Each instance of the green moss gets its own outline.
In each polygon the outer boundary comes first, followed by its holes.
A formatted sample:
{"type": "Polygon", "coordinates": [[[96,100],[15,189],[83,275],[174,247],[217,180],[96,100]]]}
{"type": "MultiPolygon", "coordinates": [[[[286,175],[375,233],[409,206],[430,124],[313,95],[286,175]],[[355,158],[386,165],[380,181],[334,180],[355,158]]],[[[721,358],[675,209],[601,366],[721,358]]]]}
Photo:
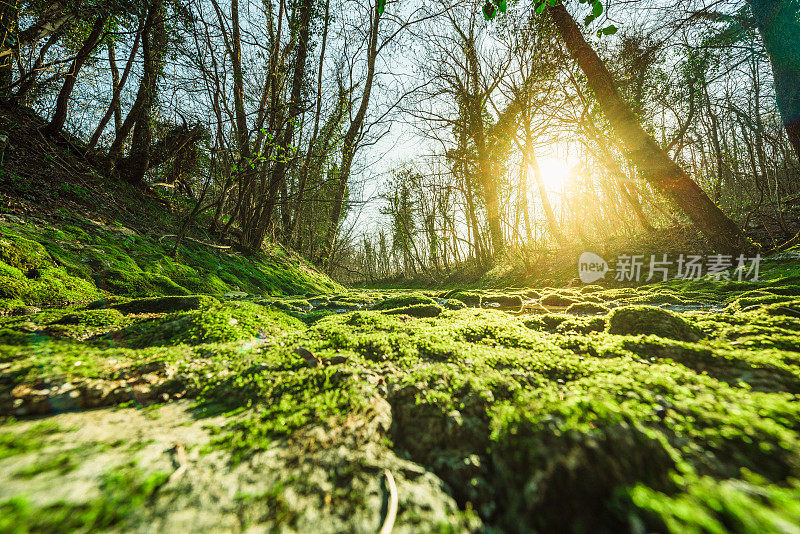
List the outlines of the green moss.
{"type": "Polygon", "coordinates": [[[10,423],[0,426],[0,459],[38,450],[46,446],[48,437],[60,431],[61,427],[54,423],[50,422],[45,422],[39,423],[24,431],[20,431],[13,428],[13,420],[10,423]]]}
{"type": "Polygon", "coordinates": [[[412,317],[422,318],[431,317],[435,317],[442,313],[442,308],[436,305],[418,304],[387,310],[384,313],[392,315],[408,315],[412,317]]]}
{"type": "Polygon", "coordinates": [[[9,265],[4,262],[0,262],[0,276],[5,277],[16,279],[24,279],[25,277],[20,269],[13,267],[9,265]]]}
{"type": "Polygon", "coordinates": [[[139,299],[119,304],[113,304],[112,307],[124,314],[151,313],[169,313],[181,311],[197,310],[210,307],[219,303],[219,301],[213,297],[202,295],[194,295],[190,296],[174,296],[139,299]]]}
{"type": "Polygon", "coordinates": [[[557,293],[553,293],[546,296],[540,300],[541,305],[556,307],[567,307],[575,303],[576,299],[569,297],[557,293]]]}
{"type": "Polygon", "coordinates": [[[98,310],[86,310],[68,314],[59,319],[55,324],[70,324],[74,325],[98,327],[105,326],[114,326],[124,323],[124,315],[115,309],[100,309],[98,310]]]}
{"type": "Polygon", "coordinates": [[[148,475],[137,469],[126,467],[111,471],[103,476],[100,486],[101,496],[84,504],[59,503],[42,507],[34,505],[24,498],[13,499],[0,503],[0,530],[8,532],[26,532],[52,532],[105,530],[112,529],[140,517],[142,507],[146,505],[151,496],[167,481],[169,475],[165,473],[155,473],[148,475]]]}
{"type": "Polygon", "coordinates": [[[588,294],[593,293],[604,290],[605,289],[601,286],[597,285],[585,285],[587,286],[582,286],[580,289],[580,293],[584,294],[588,294]]]}
{"type": "Polygon", "coordinates": [[[604,314],[609,312],[609,308],[592,302],[578,302],[573,304],[572,304],[566,309],[566,313],[573,314],[604,314]]]}
{"type": "Polygon", "coordinates": [[[265,372],[251,373],[232,378],[230,386],[207,391],[204,401],[229,405],[233,400],[239,403],[248,401],[266,401],[260,414],[229,423],[215,441],[215,445],[232,449],[235,461],[241,460],[260,450],[266,449],[273,440],[287,435],[310,424],[325,424],[332,420],[342,421],[347,417],[364,410],[370,405],[370,393],[366,384],[333,368],[320,368],[316,369],[300,368],[297,372],[277,376],[265,372]],[[233,398],[229,395],[219,396],[218,392],[229,391],[231,387],[238,392],[238,398],[233,398]]]}
{"type": "Polygon", "coordinates": [[[266,338],[291,333],[303,327],[301,322],[283,313],[249,302],[226,302],[203,309],[169,315],[166,319],[153,321],[133,326],[121,333],[131,346],[172,345],[182,344],[221,343],[258,338],[266,338]]]}
{"type": "Polygon", "coordinates": [[[639,509],[636,514],[641,522],[654,531],[666,531],[674,533],[694,532],[725,533],[786,532],[788,526],[800,524],[800,488],[795,480],[788,486],[769,484],[762,478],[745,471],[743,480],[735,479],[718,481],[710,477],[679,477],[680,491],[670,495],[639,484],[627,492],[633,504],[639,509]]]}
{"type": "Polygon", "coordinates": [[[520,309],[523,304],[523,300],[520,295],[494,294],[484,294],[481,303],[482,306],[495,304],[501,307],[514,308],[520,309]]]}
{"type": "Polygon", "coordinates": [[[614,309],[609,316],[607,332],[612,334],[627,335],[653,334],[661,337],[687,341],[699,340],[702,335],[698,328],[690,324],[677,314],[659,308],[644,306],[632,306],[614,309]]]}
{"type": "Polygon", "coordinates": [[[481,307],[482,296],[480,293],[468,291],[454,291],[445,296],[446,299],[452,299],[457,300],[463,302],[466,306],[471,307],[481,307]]]}
{"type": "Polygon", "coordinates": [[[767,292],[748,292],[743,296],[732,301],[727,307],[735,311],[744,310],[753,306],[762,306],[795,300],[795,297],[788,295],[790,296],[779,295],[767,292]]]}
{"type": "Polygon", "coordinates": [[[21,300],[17,299],[0,298],[0,316],[8,315],[14,310],[19,307],[24,306],[24,304],[21,300]]]}
{"type": "Polygon", "coordinates": [[[450,310],[458,310],[463,309],[467,306],[464,302],[454,299],[446,299],[441,302],[441,304],[444,308],[450,310]]]}
{"type": "Polygon", "coordinates": [[[398,308],[421,305],[425,305],[430,306],[435,305],[435,301],[431,298],[422,294],[409,293],[409,294],[395,297],[391,297],[381,301],[374,305],[372,309],[379,310],[390,310],[398,308]]]}
{"type": "Polygon", "coordinates": [[[45,268],[37,272],[35,276],[30,279],[25,278],[21,279],[4,276],[0,276],[0,297],[19,300],[29,305],[43,306],[62,305],[71,303],[86,302],[96,299],[99,295],[97,288],[92,284],[82,279],[71,276],[65,271],[59,268],[45,268]]]}
{"type": "Polygon", "coordinates": [[[21,478],[32,478],[40,474],[55,471],[58,475],[63,475],[75,469],[78,465],[75,455],[67,452],[52,455],[48,455],[42,458],[37,458],[37,462],[15,471],[14,476],[21,478]]]}
{"type": "Polygon", "coordinates": [[[52,260],[43,246],[37,242],[14,235],[4,231],[0,239],[0,260],[10,266],[25,272],[35,269],[41,269],[52,265],[52,260]]]}

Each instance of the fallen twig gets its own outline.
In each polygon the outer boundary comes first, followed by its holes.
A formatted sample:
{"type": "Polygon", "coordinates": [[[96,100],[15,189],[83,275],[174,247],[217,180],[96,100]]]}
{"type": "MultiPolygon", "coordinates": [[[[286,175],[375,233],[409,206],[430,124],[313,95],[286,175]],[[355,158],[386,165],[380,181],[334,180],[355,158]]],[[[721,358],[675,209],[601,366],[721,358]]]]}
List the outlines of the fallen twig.
{"type": "Polygon", "coordinates": [[[385,468],[384,473],[387,480],[387,484],[390,492],[389,503],[386,517],[378,534],[391,534],[398,510],[398,495],[396,485],[393,476],[389,470],[385,468]]]}
{"type": "Polygon", "coordinates": [[[176,442],[171,450],[174,456],[174,459],[178,466],[176,470],[171,474],[168,480],[168,483],[172,483],[179,479],[184,474],[187,469],[188,463],[185,446],[181,442],[176,442]]]}
{"type": "MultiPolygon", "coordinates": [[[[209,243],[189,237],[184,236],[183,239],[189,241],[216,249],[225,250],[232,248],[231,246],[221,245],[217,245],[209,243]]],[[[161,243],[164,238],[177,238],[177,235],[168,234],[162,236],[157,240],[161,243]]]]}

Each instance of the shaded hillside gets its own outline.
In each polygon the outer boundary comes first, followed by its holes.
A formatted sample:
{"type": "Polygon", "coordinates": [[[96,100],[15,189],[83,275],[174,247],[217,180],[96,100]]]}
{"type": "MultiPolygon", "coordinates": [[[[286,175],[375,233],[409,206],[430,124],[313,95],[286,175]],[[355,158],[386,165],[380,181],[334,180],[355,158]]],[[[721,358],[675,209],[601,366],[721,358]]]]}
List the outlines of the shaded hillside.
{"type": "Polygon", "coordinates": [[[314,294],[341,289],[339,285],[317,271],[297,255],[279,246],[267,245],[262,253],[247,256],[228,245],[217,243],[213,236],[193,225],[173,257],[174,235],[191,208],[175,202],[173,197],[161,198],[152,190],[143,191],[102,177],[90,161],[80,155],[74,140],[63,139],[61,144],[55,144],[39,134],[42,120],[21,107],[0,115],[0,130],[8,139],[0,176],[0,190],[3,200],[0,228],[0,259],[3,263],[0,278],[0,296],[7,311],[24,304],[39,306],[65,305],[115,296],[135,297],[200,293],[220,296],[230,292],[241,292],[261,295],[314,294]]]}

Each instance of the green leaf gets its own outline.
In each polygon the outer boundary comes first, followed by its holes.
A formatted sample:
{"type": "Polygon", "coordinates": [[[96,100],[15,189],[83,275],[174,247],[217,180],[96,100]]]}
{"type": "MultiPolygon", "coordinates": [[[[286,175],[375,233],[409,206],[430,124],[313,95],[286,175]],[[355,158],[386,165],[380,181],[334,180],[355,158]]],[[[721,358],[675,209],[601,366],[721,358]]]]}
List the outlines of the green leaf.
{"type": "Polygon", "coordinates": [[[483,8],[483,13],[486,20],[488,21],[493,19],[496,13],[496,7],[491,3],[487,1],[483,8]]]}
{"type": "Polygon", "coordinates": [[[377,9],[378,13],[382,15],[384,13],[386,4],[386,0],[377,0],[377,9]]]}
{"type": "Polygon", "coordinates": [[[604,35],[612,35],[616,33],[617,33],[618,29],[615,25],[610,25],[606,27],[602,29],[602,31],[604,35]]]}
{"type": "Polygon", "coordinates": [[[602,14],[603,10],[603,5],[601,1],[600,0],[596,0],[593,4],[593,12],[592,14],[594,18],[598,17],[602,14]]]}
{"type": "Polygon", "coordinates": [[[505,0],[495,0],[495,3],[500,13],[505,13],[507,10],[507,1],[505,0]]]}

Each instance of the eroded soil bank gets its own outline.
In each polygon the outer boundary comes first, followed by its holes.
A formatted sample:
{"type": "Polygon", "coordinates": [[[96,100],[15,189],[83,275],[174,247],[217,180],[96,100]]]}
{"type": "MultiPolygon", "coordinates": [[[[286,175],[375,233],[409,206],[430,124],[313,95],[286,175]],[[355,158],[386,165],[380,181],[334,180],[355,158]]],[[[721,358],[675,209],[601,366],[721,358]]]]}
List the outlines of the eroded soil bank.
{"type": "Polygon", "coordinates": [[[592,286],[570,289],[534,288],[501,291],[355,292],[284,298],[229,293],[228,298],[185,295],[145,298],[109,298],[57,308],[13,307],[0,321],[0,516],[0,531],[120,530],[174,532],[215,529],[229,531],[376,532],[386,521],[396,497],[398,509],[392,532],[706,531],[791,532],[800,521],[800,291],[797,255],[790,252],[764,263],[761,282],[696,281],[617,289],[592,286]]]}

